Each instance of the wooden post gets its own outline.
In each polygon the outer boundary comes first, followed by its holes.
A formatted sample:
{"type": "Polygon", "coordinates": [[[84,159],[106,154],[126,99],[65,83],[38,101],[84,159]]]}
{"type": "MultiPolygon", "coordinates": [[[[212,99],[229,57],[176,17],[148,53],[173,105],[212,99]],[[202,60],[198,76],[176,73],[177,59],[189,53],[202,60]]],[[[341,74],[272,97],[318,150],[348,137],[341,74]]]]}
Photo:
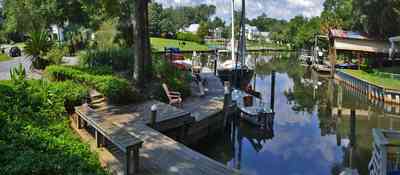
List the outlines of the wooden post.
{"type": "Polygon", "coordinates": [[[138,173],[139,169],[139,147],[141,146],[132,146],[134,147],[129,147],[126,149],[125,158],[125,174],[129,175],[133,175],[137,173],[138,173]]]}
{"type": "Polygon", "coordinates": [[[350,123],[350,144],[352,147],[355,146],[356,142],[356,110],[354,109],[351,110],[350,123]]]}
{"type": "Polygon", "coordinates": [[[273,112],[276,110],[274,110],[275,98],[275,88],[276,76],[276,72],[274,71],[272,71],[271,80],[271,96],[270,107],[273,112]]]}
{"type": "Polygon", "coordinates": [[[97,145],[98,148],[102,147],[106,144],[103,143],[105,143],[104,136],[102,136],[102,134],[96,130],[95,133],[95,137],[97,145]]]}
{"type": "Polygon", "coordinates": [[[82,125],[82,120],[80,116],[78,115],[76,115],[76,125],[78,129],[82,129],[83,128],[82,125]]]}
{"type": "Polygon", "coordinates": [[[135,0],[131,2],[135,3],[134,4],[134,15],[133,24],[134,48],[135,59],[134,70],[134,78],[136,81],[139,88],[143,88],[146,81],[152,78],[152,65],[151,52],[149,35],[148,20],[148,6],[149,0],[135,0]]]}

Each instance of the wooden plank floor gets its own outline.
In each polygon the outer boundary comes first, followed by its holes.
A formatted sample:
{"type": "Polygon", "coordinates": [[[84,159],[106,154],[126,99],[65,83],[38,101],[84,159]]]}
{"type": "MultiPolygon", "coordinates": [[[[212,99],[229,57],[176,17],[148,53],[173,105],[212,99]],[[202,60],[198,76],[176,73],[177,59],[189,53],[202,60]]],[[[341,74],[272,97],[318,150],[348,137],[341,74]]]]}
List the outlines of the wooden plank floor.
{"type": "Polygon", "coordinates": [[[141,165],[139,174],[148,175],[172,174],[177,175],[223,175],[240,174],[237,170],[232,169],[201,154],[192,150],[184,145],[178,142],[147,126],[139,124],[116,124],[123,128],[136,137],[145,141],[140,150],[140,163],[141,165]]]}
{"type": "MultiPolygon", "coordinates": [[[[223,108],[224,92],[224,88],[220,79],[211,73],[202,73],[200,76],[208,81],[206,88],[209,89],[205,96],[200,97],[195,95],[184,100],[182,109],[187,112],[191,113],[191,116],[195,118],[196,121],[200,121],[208,117],[216,115],[222,112],[223,108]]],[[[199,90],[196,85],[192,85],[192,93],[196,94],[199,90]]]]}
{"type": "Polygon", "coordinates": [[[183,110],[167,104],[155,100],[151,100],[146,102],[138,104],[133,104],[122,106],[117,106],[107,105],[97,108],[96,110],[98,114],[104,117],[104,120],[114,123],[118,123],[145,124],[143,125],[150,124],[151,108],[152,105],[156,104],[158,109],[156,122],[159,125],[161,130],[165,130],[171,128],[178,128],[186,124],[194,121],[194,117],[191,117],[189,113],[183,110]]]}

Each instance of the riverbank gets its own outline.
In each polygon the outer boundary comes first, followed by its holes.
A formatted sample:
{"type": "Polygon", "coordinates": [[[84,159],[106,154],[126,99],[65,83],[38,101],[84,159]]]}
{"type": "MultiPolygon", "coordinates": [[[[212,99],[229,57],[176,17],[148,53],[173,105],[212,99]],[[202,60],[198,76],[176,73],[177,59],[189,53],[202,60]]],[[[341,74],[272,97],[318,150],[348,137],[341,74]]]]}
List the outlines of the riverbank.
{"type": "Polygon", "coordinates": [[[383,87],[381,88],[389,89],[393,90],[400,91],[400,80],[388,78],[386,78],[374,75],[375,74],[368,73],[362,70],[352,70],[347,69],[343,70],[340,70],[356,78],[360,79],[376,86],[383,87]]]}

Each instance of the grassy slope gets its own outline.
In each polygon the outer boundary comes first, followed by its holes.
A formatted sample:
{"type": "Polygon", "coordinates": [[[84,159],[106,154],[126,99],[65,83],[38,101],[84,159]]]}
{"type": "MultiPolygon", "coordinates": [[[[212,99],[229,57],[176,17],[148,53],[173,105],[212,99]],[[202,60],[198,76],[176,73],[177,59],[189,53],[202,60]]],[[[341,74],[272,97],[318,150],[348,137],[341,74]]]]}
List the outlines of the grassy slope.
{"type": "Polygon", "coordinates": [[[12,58],[5,54],[0,54],[0,62],[3,61],[7,61],[12,59],[12,58]]]}
{"type": "Polygon", "coordinates": [[[373,75],[361,70],[342,70],[345,72],[349,74],[364,80],[376,85],[391,89],[400,90],[400,81],[388,78],[384,78],[373,75]]]}
{"type": "Polygon", "coordinates": [[[208,50],[208,48],[206,45],[200,44],[193,42],[176,40],[172,39],[156,38],[151,38],[151,42],[152,48],[156,49],[158,51],[164,51],[164,47],[174,47],[179,48],[183,51],[188,50],[192,50],[201,51],[208,50]],[[187,44],[185,45],[179,45],[180,42],[184,42],[187,44]]]}

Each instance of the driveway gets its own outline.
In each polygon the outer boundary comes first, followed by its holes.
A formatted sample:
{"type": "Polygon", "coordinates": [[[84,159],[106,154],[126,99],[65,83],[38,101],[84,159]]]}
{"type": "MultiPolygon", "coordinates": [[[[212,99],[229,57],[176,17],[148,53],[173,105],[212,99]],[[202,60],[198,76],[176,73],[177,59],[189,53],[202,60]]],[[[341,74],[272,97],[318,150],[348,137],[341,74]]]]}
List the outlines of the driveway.
{"type": "MultiPolygon", "coordinates": [[[[20,56],[22,57],[17,57],[9,61],[6,61],[0,62],[0,80],[6,80],[10,79],[10,73],[9,73],[11,68],[16,67],[20,64],[22,64],[29,73],[29,68],[31,64],[30,60],[25,57],[26,56],[20,56]]],[[[33,76],[34,77],[37,75],[33,76]]]]}

